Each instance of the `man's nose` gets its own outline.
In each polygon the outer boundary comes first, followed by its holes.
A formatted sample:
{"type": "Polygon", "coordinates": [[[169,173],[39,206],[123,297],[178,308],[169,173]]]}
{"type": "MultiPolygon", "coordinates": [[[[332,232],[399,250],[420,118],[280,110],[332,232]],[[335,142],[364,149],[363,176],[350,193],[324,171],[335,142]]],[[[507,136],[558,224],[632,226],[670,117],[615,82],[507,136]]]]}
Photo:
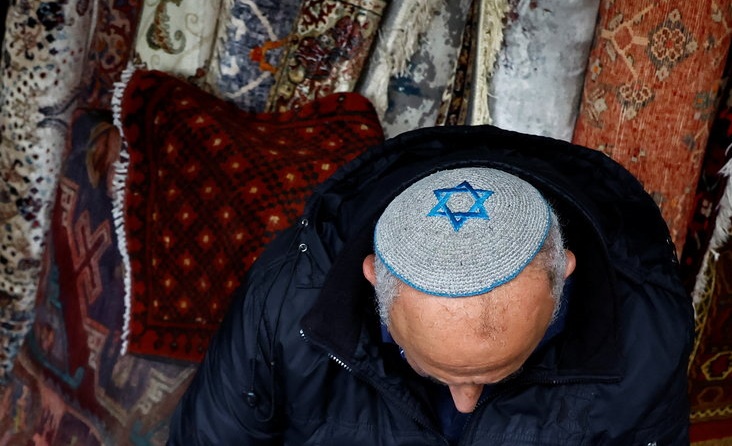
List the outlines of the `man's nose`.
{"type": "Polygon", "coordinates": [[[483,384],[465,384],[463,385],[452,385],[448,386],[450,390],[456,409],[462,413],[469,413],[473,411],[479,399],[483,389],[483,384]]]}

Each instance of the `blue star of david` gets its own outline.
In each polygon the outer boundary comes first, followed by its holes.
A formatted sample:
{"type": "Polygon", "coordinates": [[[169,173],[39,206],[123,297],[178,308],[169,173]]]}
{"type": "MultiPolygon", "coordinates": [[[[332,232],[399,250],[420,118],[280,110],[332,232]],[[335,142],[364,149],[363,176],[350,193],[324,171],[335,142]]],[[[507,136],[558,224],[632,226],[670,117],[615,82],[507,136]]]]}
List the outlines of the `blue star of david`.
{"type": "Polygon", "coordinates": [[[464,181],[457,186],[452,188],[438,189],[433,191],[438,201],[437,205],[426,215],[432,217],[448,217],[455,231],[458,232],[465,222],[471,218],[486,220],[490,219],[484,205],[485,201],[493,194],[493,191],[473,188],[468,181],[464,181]],[[472,195],[475,201],[468,211],[460,212],[451,210],[448,203],[452,195],[466,193],[472,195]]]}

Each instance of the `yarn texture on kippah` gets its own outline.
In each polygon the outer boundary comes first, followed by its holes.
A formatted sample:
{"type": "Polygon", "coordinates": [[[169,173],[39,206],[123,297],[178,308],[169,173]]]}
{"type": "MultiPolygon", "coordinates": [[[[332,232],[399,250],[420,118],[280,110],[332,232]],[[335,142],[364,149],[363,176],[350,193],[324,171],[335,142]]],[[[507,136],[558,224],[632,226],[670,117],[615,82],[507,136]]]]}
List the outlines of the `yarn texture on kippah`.
{"type": "Polygon", "coordinates": [[[410,286],[428,294],[452,297],[470,296],[485,293],[517,276],[533,259],[543,246],[551,223],[551,208],[538,190],[527,182],[506,172],[490,168],[473,167],[439,171],[412,184],[389,204],[377,223],[374,235],[375,252],[393,274],[410,286]]]}

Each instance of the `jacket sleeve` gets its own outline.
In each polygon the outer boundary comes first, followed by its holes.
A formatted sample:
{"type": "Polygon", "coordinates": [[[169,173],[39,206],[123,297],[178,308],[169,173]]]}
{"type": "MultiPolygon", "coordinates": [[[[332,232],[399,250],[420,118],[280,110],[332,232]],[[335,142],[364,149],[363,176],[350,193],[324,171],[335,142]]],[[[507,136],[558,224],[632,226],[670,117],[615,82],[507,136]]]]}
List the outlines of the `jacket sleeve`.
{"type": "Polygon", "coordinates": [[[210,345],[205,357],[187,391],[179,402],[171,420],[168,445],[271,445],[283,443],[276,427],[277,419],[274,415],[270,387],[272,380],[267,376],[266,361],[256,358],[256,354],[262,354],[258,342],[259,325],[254,310],[257,300],[240,292],[231,306],[228,314],[210,345]]]}
{"type": "Polygon", "coordinates": [[[592,444],[675,445],[689,445],[689,410],[687,365],[693,341],[693,312],[690,299],[679,285],[674,293],[655,287],[645,286],[646,292],[636,291],[633,297],[628,299],[622,309],[625,366],[624,379],[618,386],[613,386],[612,395],[606,398],[613,402],[608,407],[612,413],[604,413],[601,419],[614,421],[611,426],[605,426],[609,432],[627,427],[628,436],[618,435],[621,441],[596,442],[592,444]]]}

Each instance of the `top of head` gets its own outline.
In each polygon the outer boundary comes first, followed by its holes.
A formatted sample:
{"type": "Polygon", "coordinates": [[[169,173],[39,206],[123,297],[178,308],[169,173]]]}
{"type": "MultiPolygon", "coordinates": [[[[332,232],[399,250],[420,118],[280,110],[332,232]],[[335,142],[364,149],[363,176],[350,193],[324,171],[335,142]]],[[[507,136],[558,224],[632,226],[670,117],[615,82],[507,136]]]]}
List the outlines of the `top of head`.
{"type": "Polygon", "coordinates": [[[551,208],[538,190],[524,180],[502,171],[490,168],[473,167],[439,171],[416,182],[400,194],[389,204],[377,223],[374,236],[375,252],[391,272],[408,285],[427,294],[452,297],[472,296],[485,293],[517,276],[534,258],[544,244],[551,222],[551,208]]]}

